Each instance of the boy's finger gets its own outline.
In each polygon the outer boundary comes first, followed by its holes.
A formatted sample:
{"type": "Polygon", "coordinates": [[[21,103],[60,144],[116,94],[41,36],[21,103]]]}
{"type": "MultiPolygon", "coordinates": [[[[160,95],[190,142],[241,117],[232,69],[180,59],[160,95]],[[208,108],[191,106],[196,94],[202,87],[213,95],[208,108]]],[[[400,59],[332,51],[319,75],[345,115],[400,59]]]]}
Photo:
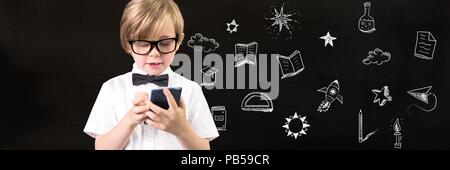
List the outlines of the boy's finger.
{"type": "Polygon", "coordinates": [[[159,122],[160,122],[162,118],[157,114],[151,111],[148,111],[144,113],[148,116],[146,117],[150,118],[152,121],[159,122]]]}
{"type": "Polygon", "coordinates": [[[136,106],[140,105],[140,104],[148,98],[148,93],[144,92],[136,92],[134,97],[132,101],[133,105],[136,106]]]}
{"type": "Polygon", "coordinates": [[[136,92],[135,94],[135,98],[144,98],[148,97],[148,93],[146,92],[136,92]]]}
{"type": "Polygon", "coordinates": [[[132,113],[133,112],[137,114],[148,111],[148,107],[146,106],[136,106],[132,107],[131,111],[132,109],[132,113]]]}
{"type": "Polygon", "coordinates": [[[152,101],[146,100],[146,105],[147,103],[148,110],[150,110],[155,113],[159,115],[160,114],[165,110],[160,107],[151,102],[152,101]]]}
{"type": "Polygon", "coordinates": [[[185,110],[185,105],[184,101],[180,96],[180,98],[179,105],[180,103],[179,107],[185,110]]]}
{"type": "Polygon", "coordinates": [[[160,123],[153,121],[150,119],[146,119],[145,122],[149,125],[154,128],[161,129],[162,127],[162,125],[160,123]]]}
{"type": "Polygon", "coordinates": [[[145,114],[139,114],[134,116],[136,120],[141,121],[142,121],[147,118],[147,115],[145,114]]]}
{"type": "Polygon", "coordinates": [[[178,106],[173,96],[169,90],[168,88],[164,88],[163,91],[166,97],[169,107],[170,108],[177,108],[178,106]]]}

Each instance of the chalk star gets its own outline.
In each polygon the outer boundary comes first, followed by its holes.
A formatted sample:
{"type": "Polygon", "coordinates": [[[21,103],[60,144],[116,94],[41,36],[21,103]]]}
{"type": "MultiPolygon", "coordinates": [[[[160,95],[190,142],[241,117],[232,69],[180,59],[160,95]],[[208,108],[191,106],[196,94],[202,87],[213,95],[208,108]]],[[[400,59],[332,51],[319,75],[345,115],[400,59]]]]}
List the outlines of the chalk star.
{"type": "Polygon", "coordinates": [[[392,101],[392,97],[389,95],[389,91],[388,86],[384,86],[381,90],[375,89],[372,90],[372,92],[376,95],[373,102],[375,103],[378,102],[379,104],[379,106],[384,106],[388,101],[392,101]]]}
{"type": "Polygon", "coordinates": [[[226,23],[227,25],[227,30],[225,30],[230,32],[230,34],[234,32],[237,32],[237,27],[239,26],[234,19],[233,19],[231,23],[226,23]],[[234,29],[231,29],[232,28],[234,29]]]}
{"type": "Polygon", "coordinates": [[[293,15],[291,14],[283,14],[283,8],[282,6],[280,12],[279,12],[275,9],[274,8],[275,13],[275,17],[270,18],[270,20],[274,20],[273,24],[270,26],[278,25],[279,27],[279,32],[281,32],[283,27],[283,25],[287,29],[289,30],[288,22],[293,20],[287,17],[289,17],[293,15]]]}
{"type": "Polygon", "coordinates": [[[332,37],[329,33],[328,31],[327,34],[324,36],[323,36],[319,38],[325,40],[325,48],[329,43],[333,48],[333,40],[334,40],[338,39],[336,37],[332,37]]]}

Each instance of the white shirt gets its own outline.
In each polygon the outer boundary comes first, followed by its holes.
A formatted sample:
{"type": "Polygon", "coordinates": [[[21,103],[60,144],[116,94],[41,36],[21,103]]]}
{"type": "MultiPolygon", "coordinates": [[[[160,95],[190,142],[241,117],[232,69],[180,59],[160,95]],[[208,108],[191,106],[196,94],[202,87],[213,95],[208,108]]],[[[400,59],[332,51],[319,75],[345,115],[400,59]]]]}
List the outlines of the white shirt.
{"type": "MultiPolygon", "coordinates": [[[[133,64],[133,68],[131,72],[118,76],[107,81],[103,84],[91,112],[85,127],[83,131],[94,138],[98,135],[103,135],[111,130],[124,116],[132,107],[132,100],[136,92],[146,92],[151,96],[151,90],[160,87],[152,83],[136,86],[132,85],[132,73],[147,75],[143,70],[137,68],[136,64],[133,64]]],[[[169,78],[168,87],[182,87],[181,97],[184,101],[186,106],[186,116],[190,124],[196,133],[202,138],[208,139],[210,141],[219,136],[217,129],[214,122],[207,102],[203,94],[201,87],[196,83],[172,71],[169,66],[162,74],[168,74],[169,78]]],[[[183,149],[175,136],[169,133],[152,127],[143,123],[136,126],[134,130],[130,135],[128,143],[124,149],[166,150],[177,149],[183,149]]]]}

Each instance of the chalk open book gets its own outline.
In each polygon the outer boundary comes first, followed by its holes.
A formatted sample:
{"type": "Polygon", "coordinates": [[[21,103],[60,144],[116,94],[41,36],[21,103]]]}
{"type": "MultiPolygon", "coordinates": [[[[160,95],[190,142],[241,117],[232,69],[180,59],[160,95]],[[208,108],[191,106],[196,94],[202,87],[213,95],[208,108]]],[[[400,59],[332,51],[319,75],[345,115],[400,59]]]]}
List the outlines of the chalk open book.
{"type": "Polygon", "coordinates": [[[294,76],[303,71],[304,67],[303,61],[300,52],[297,50],[290,55],[291,56],[285,57],[287,56],[278,55],[277,58],[279,61],[282,73],[282,79],[285,78],[289,77],[294,76]]]}
{"type": "Polygon", "coordinates": [[[235,44],[235,67],[238,67],[244,64],[252,64],[252,65],[256,64],[256,60],[258,44],[259,43],[253,42],[246,44],[239,43],[235,44]]]}

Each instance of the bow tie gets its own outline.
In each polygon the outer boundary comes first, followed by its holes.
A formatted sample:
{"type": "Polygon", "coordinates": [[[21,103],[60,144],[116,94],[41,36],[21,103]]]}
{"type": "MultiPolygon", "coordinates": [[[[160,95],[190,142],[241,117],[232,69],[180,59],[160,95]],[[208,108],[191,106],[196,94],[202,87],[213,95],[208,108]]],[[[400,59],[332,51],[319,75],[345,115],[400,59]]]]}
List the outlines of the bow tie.
{"type": "Polygon", "coordinates": [[[155,84],[159,86],[166,87],[168,86],[168,81],[169,79],[168,74],[166,74],[158,76],[143,75],[134,73],[132,76],[133,85],[140,85],[144,84],[151,83],[155,84]]]}

